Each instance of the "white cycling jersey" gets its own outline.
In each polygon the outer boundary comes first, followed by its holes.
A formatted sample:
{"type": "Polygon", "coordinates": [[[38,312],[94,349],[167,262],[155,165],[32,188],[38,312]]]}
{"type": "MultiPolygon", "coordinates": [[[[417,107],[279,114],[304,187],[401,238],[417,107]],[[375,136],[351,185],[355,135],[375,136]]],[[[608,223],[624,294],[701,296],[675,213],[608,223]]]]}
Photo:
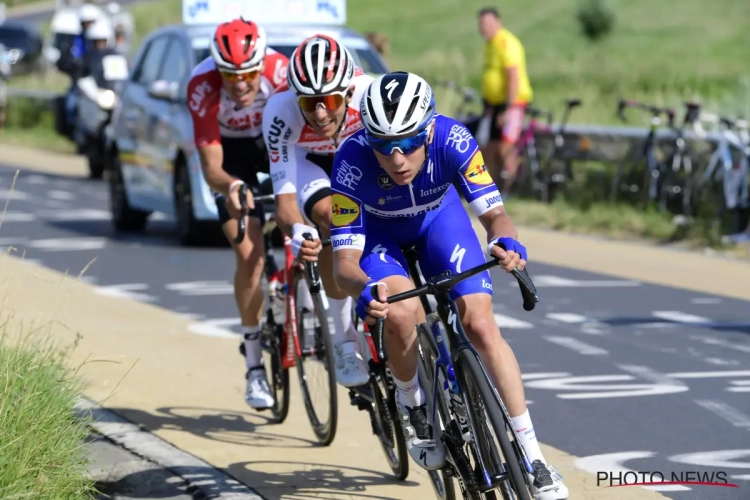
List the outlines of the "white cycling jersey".
{"type": "Polygon", "coordinates": [[[359,106],[363,94],[373,78],[358,69],[352,81],[355,89],[347,110],[345,122],[336,140],[319,137],[305,120],[294,92],[284,85],[280,86],[268,101],[264,109],[262,122],[263,134],[270,161],[270,171],[275,195],[297,193],[297,201],[308,220],[311,207],[307,207],[308,202],[313,200],[312,205],[325,195],[330,195],[330,169],[335,154],[344,140],[363,127],[360,117],[359,106]],[[322,163],[327,169],[320,168],[322,163]]]}

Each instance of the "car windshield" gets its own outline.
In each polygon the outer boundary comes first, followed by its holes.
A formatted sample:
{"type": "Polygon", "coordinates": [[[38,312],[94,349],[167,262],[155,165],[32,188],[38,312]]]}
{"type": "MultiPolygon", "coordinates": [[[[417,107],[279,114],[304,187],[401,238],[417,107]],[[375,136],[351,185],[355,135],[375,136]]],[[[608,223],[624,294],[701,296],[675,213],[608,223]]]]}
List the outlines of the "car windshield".
{"type": "MultiPolygon", "coordinates": [[[[356,63],[365,73],[374,74],[383,74],[388,72],[388,71],[370,49],[356,49],[352,50],[353,54],[356,63]]],[[[271,48],[283,54],[290,59],[297,45],[282,45],[271,45],[271,48]]]]}
{"type": "Polygon", "coordinates": [[[52,45],[55,49],[61,50],[65,47],[68,47],[72,45],[76,35],[60,33],[56,33],[53,38],[52,45]]]}

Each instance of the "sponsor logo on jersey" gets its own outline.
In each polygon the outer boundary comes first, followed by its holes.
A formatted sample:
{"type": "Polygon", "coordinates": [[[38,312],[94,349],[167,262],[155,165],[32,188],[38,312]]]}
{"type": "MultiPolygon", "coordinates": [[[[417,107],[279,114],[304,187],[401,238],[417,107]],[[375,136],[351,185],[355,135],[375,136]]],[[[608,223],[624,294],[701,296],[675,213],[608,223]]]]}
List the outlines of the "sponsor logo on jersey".
{"type": "Polygon", "coordinates": [[[391,177],[387,174],[380,174],[378,178],[378,185],[383,189],[388,190],[394,187],[396,185],[395,184],[391,177]]]}
{"type": "Polygon", "coordinates": [[[360,216],[360,210],[358,204],[348,196],[338,193],[334,193],[332,196],[332,225],[338,227],[348,226],[355,222],[360,216]]]}
{"type": "Polygon", "coordinates": [[[502,205],[503,201],[502,197],[498,192],[498,194],[484,197],[484,200],[486,204],[486,208],[491,208],[497,205],[502,205]]]}
{"type": "Polygon", "coordinates": [[[338,183],[350,189],[354,189],[363,176],[361,169],[348,163],[343,159],[339,164],[336,170],[336,179],[338,183]]]}
{"type": "Polygon", "coordinates": [[[278,117],[274,117],[270,127],[268,140],[269,146],[269,158],[272,163],[277,163],[280,158],[278,145],[282,131],[286,126],[285,122],[278,117]]]}
{"type": "Polygon", "coordinates": [[[453,147],[457,151],[462,154],[466,153],[468,150],[470,145],[471,135],[463,125],[459,124],[454,124],[449,131],[449,136],[447,140],[447,144],[453,147]]]}
{"type": "Polygon", "coordinates": [[[211,85],[206,81],[202,82],[196,86],[190,97],[188,104],[191,110],[195,112],[201,118],[205,115],[206,109],[202,106],[205,98],[213,89],[211,85]]]}
{"type": "Polygon", "coordinates": [[[452,183],[447,183],[440,186],[433,188],[425,190],[420,190],[420,195],[423,197],[432,196],[430,195],[438,194],[444,191],[450,187],[452,183]]]}
{"type": "Polygon", "coordinates": [[[333,248],[335,249],[343,247],[358,247],[360,240],[360,236],[356,234],[350,234],[346,235],[337,235],[337,237],[331,239],[331,243],[333,248]]]}
{"type": "Polygon", "coordinates": [[[494,182],[486,167],[483,157],[479,150],[475,152],[475,153],[463,176],[466,181],[470,184],[482,186],[492,185],[494,182]]]}

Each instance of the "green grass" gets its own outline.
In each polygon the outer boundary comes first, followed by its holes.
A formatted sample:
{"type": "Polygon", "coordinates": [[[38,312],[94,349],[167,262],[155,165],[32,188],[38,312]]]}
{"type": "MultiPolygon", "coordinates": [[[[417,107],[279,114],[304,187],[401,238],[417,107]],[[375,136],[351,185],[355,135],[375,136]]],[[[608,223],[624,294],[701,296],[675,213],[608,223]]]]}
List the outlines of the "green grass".
{"type": "Polygon", "coordinates": [[[64,500],[78,500],[92,497],[95,483],[86,476],[87,456],[81,444],[88,434],[88,423],[73,416],[72,408],[82,386],[75,375],[65,367],[66,351],[58,349],[49,339],[47,330],[24,332],[19,340],[14,332],[7,332],[7,321],[0,332],[0,444],[0,499],[38,498],[64,500]]]}

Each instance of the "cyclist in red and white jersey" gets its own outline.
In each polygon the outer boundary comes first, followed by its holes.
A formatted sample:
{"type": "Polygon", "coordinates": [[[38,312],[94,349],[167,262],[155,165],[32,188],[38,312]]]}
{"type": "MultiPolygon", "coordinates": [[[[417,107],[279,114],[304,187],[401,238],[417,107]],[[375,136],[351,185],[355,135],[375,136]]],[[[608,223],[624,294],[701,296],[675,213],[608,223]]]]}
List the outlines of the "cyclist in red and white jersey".
{"type": "Polygon", "coordinates": [[[262,363],[259,321],[264,300],[260,281],[264,270],[265,254],[261,228],[263,219],[262,208],[254,206],[251,193],[252,189],[248,191],[247,237],[239,245],[232,242],[238,227],[233,221],[242,213],[238,195],[239,187],[245,183],[252,188],[258,188],[257,171],[268,172],[268,159],[262,135],[261,122],[265,105],[276,87],[285,81],[288,61],[285,56],[268,48],[265,31],[254,22],[236,19],[218,26],[210,50],[211,55],[196,66],[188,85],[189,107],[193,123],[195,145],[199,154],[203,175],[213,192],[223,230],[236,255],[234,292],[242,323],[247,385],[245,400],[252,408],[263,409],[273,406],[273,399],[262,363]]]}
{"type": "MultiPolygon", "coordinates": [[[[333,37],[317,34],[303,41],[295,50],[290,59],[286,90],[281,86],[268,102],[263,114],[263,134],[269,154],[271,175],[276,202],[275,219],[282,231],[291,236],[293,256],[307,260],[318,260],[320,275],[330,307],[329,312],[334,324],[334,350],[337,381],[343,386],[352,387],[366,384],[369,378],[367,367],[360,352],[356,331],[352,324],[352,300],[333,280],[331,246],[321,250],[319,233],[329,238],[332,215],[330,176],[334,155],[344,140],[362,127],[359,110],[361,97],[373,79],[355,66],[351,53],[333,37]],[[302,235],[306,232],[312,234],[315,242],[305,242],[302,235]]],[[[354,188],[362,175],[358,168],[353,165],[347,171],[341,171],[342,182],[354,188]]]]}

